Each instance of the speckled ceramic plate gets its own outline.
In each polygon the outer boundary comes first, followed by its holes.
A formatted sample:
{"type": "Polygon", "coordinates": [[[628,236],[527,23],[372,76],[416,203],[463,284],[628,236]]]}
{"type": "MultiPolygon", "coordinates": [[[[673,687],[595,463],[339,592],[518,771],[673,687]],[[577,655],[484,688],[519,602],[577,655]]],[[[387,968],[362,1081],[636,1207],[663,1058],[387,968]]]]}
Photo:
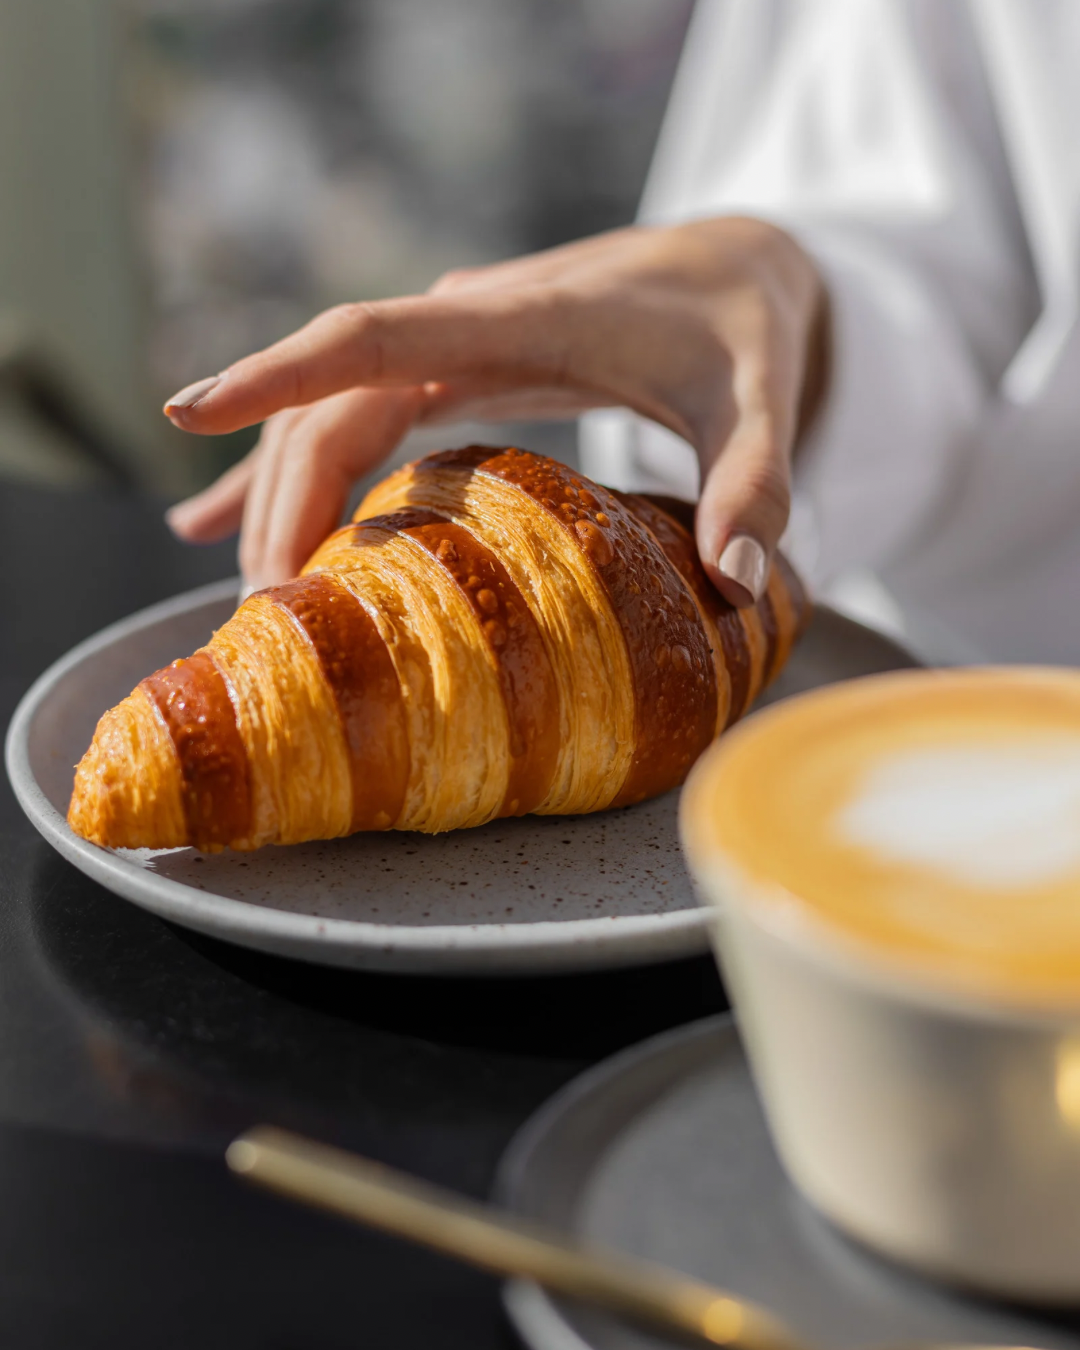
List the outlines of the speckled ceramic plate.
{"type": "MultiPolygon", "coordinates": [[[[900,1268],[847,1240],[808,1206],[786,1178],[772,1144],[735,1026],[728,1016],[688,1025],[638,1045],[589,1070],[548,1101],[516,1137],[501,1164],[497,1199],[511,1210],[559,1229],[696,1276],[775,1310],[813,1345],[845,1350],[876,1346],[1021,1346],[1079,1350],[1080,1321],[1075,1310],[1041,1311],[1010,1306],[959,1292],[900,1268]]],[[[675,1350],[675,1343],[630,1327],[612,1316],[549,1296],[532,1283],[516,1280],[505,1287],[508,1312],[530,1350],[675,1350]]]]}
{"type": "MultiPolygon", "coordinates": [[[[79,646],[43,674],[26,695],[12,720],[7,742],[7,768],[18,799],[37,829],[74,865],[115,892],[175,922],[240,944],[323,963],[373,969],[473,973],[573,969],[659,961],[706,950],[705,932],[680,855],[676,831],[677,792],[632,808],[581,817],[526,817],[435,837],[391,832],[241,854],[202,855],[192,849],[107,851],[79,839],[65,823],[74,765],[89,743],[98,717],[149,672],[202,645],[235,609],[237,583],[231,580],[189,593],[125,619],[79,646]]],[[[779,684],[781,693],[911,662],[890,642],[825,610],[817,616],[779,684]]]]}

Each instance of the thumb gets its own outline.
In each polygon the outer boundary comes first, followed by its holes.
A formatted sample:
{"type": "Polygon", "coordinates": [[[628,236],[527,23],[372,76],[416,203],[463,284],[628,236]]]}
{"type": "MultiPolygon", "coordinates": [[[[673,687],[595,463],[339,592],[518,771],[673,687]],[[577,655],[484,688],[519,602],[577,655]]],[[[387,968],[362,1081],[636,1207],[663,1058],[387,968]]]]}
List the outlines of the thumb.
{"type": "Polygon", "coordinates": [[[696,536],[701,559],[710,579],[731,603],[742,608],[756,602],[765,591],[774,552],[787,523],[790,507],[790,433],[777,427],[777,419],[765,411],[744,413],[709,468],[703,455],[703,480],[696,520],[696,536]]]}

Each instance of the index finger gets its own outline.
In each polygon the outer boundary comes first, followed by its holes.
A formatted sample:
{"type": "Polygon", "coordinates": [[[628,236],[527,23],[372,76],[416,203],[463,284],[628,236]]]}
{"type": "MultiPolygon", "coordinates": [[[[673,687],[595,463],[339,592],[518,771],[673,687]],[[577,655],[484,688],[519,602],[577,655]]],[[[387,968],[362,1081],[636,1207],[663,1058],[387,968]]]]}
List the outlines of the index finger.
{"type": "Polygon", "coordinates": [[[305,405],[357,386],[413,385],[488,372],[518,372],[526,383],[566,367],[554,326],[543,321],[542,314],[551,312],[550,295],[539,316],[528,296],[517,292],[408,297],[378,302],[347,304],[325,311],[301,329],[273,345],[238,362],[214,379],[204,380],[177,395],[164,405],[166,415],[185,430],[217,435],[262,421],[283,408],[305,405]]]}

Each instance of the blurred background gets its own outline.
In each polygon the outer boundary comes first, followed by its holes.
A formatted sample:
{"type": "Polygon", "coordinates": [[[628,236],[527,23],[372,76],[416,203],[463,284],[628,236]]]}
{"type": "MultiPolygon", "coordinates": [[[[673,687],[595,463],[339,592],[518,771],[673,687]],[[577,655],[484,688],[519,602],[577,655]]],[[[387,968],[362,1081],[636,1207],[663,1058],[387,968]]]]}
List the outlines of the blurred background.
{"type": "MultiPolygon", "coordinates": [[[[253,443],[254,431],[221,438],[188,438],[165,423],[159,405],[176,389],[277,338],[334,302],[424,290],[443,271],[546,247],[633,219],[693,0],[0,0],[0,478],[69,487],[112,482],[171,497],[205,483],[253,443]]],[[[527,444],[572,454],[572,429],[532,427],[527,444]]]]}

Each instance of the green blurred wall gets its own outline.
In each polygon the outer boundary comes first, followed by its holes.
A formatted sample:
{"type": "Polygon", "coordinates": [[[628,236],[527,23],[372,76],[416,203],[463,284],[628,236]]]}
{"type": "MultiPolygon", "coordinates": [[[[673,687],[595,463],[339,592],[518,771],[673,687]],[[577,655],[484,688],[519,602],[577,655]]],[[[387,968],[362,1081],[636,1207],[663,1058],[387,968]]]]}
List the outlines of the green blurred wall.
{"type": "MultiPolygon", "coordinates": [[[[146,306],[133,218],[132,136],[123,83],[125,15],[118,0],[0,0],[0,343],[24,340],[48,359],[148,488],[175,489],[180,468],[146,384],[146,306]]],[[[56,439],[30,427],[8,396],[0,393],[0,472],[15,463],[19,476],[32,476],[35,461],[45,479],[84,476],[77,458],[56,439]]]]}

